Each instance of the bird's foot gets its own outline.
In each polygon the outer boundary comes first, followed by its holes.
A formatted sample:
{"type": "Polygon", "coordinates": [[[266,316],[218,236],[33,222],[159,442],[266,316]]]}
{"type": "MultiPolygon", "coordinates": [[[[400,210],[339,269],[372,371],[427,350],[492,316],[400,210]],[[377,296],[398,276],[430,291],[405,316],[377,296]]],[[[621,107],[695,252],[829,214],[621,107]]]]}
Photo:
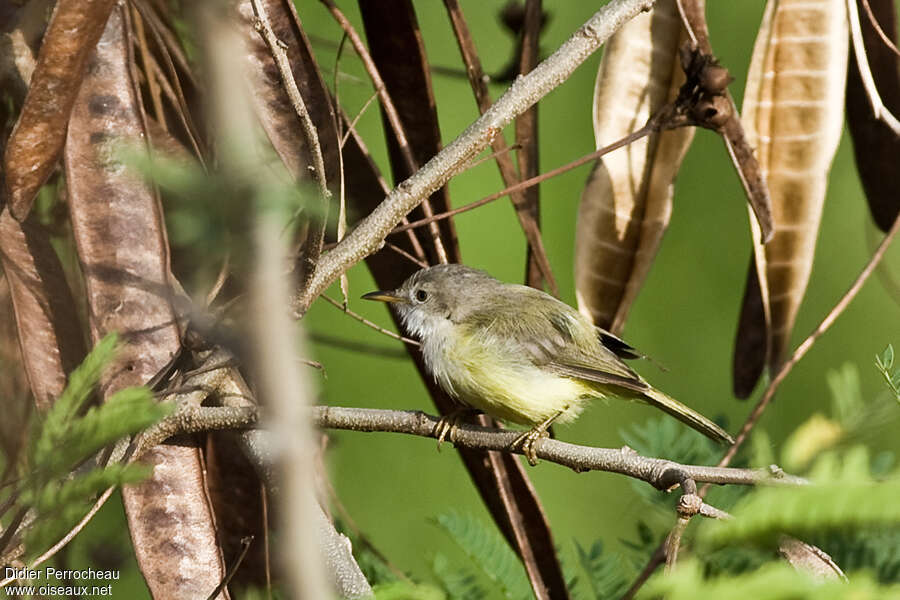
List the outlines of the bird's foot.
{"type": "Polygon", "coordinates": [[[521,450],[531,466],[535,466],[539,463],[534,445],[540,439],[550,437],[547,431],[538,426],[528,431],[524,432],[514,440],[510,447],[514,450],[521,450]]]}
{"type": "Polygon", "coordinates": [[[568,405],[564,409],[559,411],[534,427],[530,430],[525,432],[516,438],[510,447],[514,450],[520,449],[528,461],[531,466],[536,466],[538,462],[534,445],[539,439],[550,437],[548,430],[554,421],[563,414],[568,409],[568,405]]]}
{"type": "Polygon", "coordinates": [[[437,448],[439,452],[443,442],[449,437],[449,441],[453,442],[457,430],[460,423],[467,415],[479,412],[469,408],[461,408],[441,417],[435,426],[432,435],[437,438],[437,448]]]}

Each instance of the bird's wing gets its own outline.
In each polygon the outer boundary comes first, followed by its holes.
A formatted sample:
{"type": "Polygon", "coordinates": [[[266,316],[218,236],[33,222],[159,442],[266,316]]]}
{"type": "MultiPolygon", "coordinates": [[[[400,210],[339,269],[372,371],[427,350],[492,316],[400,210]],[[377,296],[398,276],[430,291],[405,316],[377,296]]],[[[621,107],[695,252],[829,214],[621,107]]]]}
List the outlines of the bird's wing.
{"type": "Polygon", "coordinates": [[[511,291],[507,310],[493,310],[488,314],[472,314],[469,321],[480,330],[509,346],[510,351],[526,357],[535,365],[565,376],[602,384],[611,385],[640,392],[647,390],[649,386],[620,359],[619,352],[628,356],[637,355],[629,345],[612,335],[597,329],[573,308],[540,291],[525,287],[509,285],[507,290],[502,290],[495,299],[494,307],[506,301],[503,291],[511,291]],[[607,346],[598,330],[615,342],[607,346]],[[526,301],[522,302],[522,294],[527,294],[526,301]]]}
{"type": "Polygon", "coordinates": [[[606,372],[601,369],[562,363],[553,361],[544,366],[548,369],[560,375],[575,378],[600,384],[611,385],[641,393],[648,391],[650,388],[646,383],[635,377],[627,377],[606,372]]]}
{"type": "Polygon", "coordinates": [[[620,358],[625,359],[642,359],[647,357],[632,346],[620,338],[600,327],[595,327],[600,343],[609,349],[620,358]]]}

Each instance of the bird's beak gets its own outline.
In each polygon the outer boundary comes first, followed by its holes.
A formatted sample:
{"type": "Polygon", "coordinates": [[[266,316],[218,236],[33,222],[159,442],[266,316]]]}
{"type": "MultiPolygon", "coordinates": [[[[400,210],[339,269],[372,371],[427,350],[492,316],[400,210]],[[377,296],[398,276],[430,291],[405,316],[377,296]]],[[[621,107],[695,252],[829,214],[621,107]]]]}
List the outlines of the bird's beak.
{"type": "Polygon", "coordinates": [[[400,295],[395,291],[373,291],[362,296],[362,299],[372,300],[393,303],[403,303],[407,301],[405,296],[400,295]]]}

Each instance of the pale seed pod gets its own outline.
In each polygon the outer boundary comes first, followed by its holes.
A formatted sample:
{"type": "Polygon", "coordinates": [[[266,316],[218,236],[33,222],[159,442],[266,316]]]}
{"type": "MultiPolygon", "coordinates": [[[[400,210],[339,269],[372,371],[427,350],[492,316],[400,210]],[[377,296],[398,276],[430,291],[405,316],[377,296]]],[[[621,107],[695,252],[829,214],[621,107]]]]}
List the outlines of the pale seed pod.
{"type": "MultiPolygon", "coordinates": [[[[776,369],[783,359],[811,271],[830,167],[843,127],[844,94],[848,49],[847,14],[845,0],[770,0],[755,44],[744,97],[742,120],[748,141],[753,147],[769,187],[775,224],[775,236],[766,246],[759,245],[758,227],[751,215],[757,275],[762,302],[744,302],[744,311],[763,311],[765,319],[742,315],[742,323],[768,323],[768,356],[762,356],[763,346],[750,344],[747,340],[760,335],[743,327],[738,332],[735,354],[735,393],[740,396],[749,395],[765,363],[776,369]]],[[[748,286],[748,293],[757,293],[748,286]]]]}
{"type": "MultiPolygon", "coordinates": [[[[681,128],[645,137],[598,160],[589,178],[582,196],[576,230],[575,268],[576,292],[579,310],[598,325],[618,334],[623,327],[628,311],[648,273],[671,215],[673,180],[693,136],[693,128],[681,128]]],[[[684,77],[678,57],[678,47],[683,38],[683,28],[674,0],[660,0],[649,13],[643,13],[627,24],[608,41],[597,75],[593,109],[596,148],[607,145],[644,126],[650,116],[675,97],[684,77]]]]}

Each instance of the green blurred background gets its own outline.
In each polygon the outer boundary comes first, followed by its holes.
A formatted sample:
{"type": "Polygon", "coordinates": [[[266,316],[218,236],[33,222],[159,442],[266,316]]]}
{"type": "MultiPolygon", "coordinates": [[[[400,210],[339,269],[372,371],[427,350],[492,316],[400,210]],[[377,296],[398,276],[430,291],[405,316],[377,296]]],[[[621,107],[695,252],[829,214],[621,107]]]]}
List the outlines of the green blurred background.
{"type": "MultiPolygon", "coordinates": [[[[658,257],[625,329],[626,339],[670,369],[663,373],[647,362],[637,367],[657,386],[710,416],[724,416],[731,430],[737,430],[760,392],[743,404],[732,397],[730,372],[734,337],[750,251],[748,219],[743,193],[720,138],[709,131],[699,131],[677,179],[674,216],[658,257]]],[[[388,434],[333,432],[328,461],[338,496],[361,530],[398,566],[418,579],[431,579],[429,566],[436,551],[463,560],[450,539],[433,522],[437,515],[457,510],[489,524],[490,519],[453,448],[447,446],[438,454],[432,440],[388,434]]],[[[882,386],[872,358],[888,344],[900,341],[900,307],[875,276],[843,316],[790,375],[761,423],[775,446],[806,417],[831,405],[825,375],[847,362],[858,364],[865,398],[875,398],[882,386]]],[[[844,135],[833,166],[812,279],[794,332],[794,346],[817,325],[860,271],[880,235],[872,226],[854,165],[850,140],[844,135]]],[[[571,556],[574,540],[587,547],[600,538],[608,550],[627,552],[620,539],[634,536],[635,521],[648,518],[647,507],[624,476],[599,473],[577,475],[559,466],[544,463],[527,470],[540,495],[564,557],[571,556]]],[[[323,404],[434,411],[424,387],[409,360],[347,350],[317,341],[312,350],[327,372],[320,385],[323,404]]],[[[541,171],[552,169],[593,150],[591,103],[599,52],[540,104],[541,171]]],[[[464,261],[509,282],[523,280],[525,244],[509,201],[504,199],[455,219],[464,261]]],[[[573,244],[577,205],[590,166],[584,166],[541,185],[541,206],[544,241],[564,300],[574,305],[573,244]]],[[[730,90],[740,106],[749,58],[765,2],[709,2],[708,12],[713,48],[735,78],[730,90]]],[[[591,445],[620,447],[622,429],[658,416],[647,407],[614,402],[589,408],[575,424],[556,430],[562,440],[591,445]]],[[[513,39],[500,28],[497,16],[506,0],[465,1],[461,3],[487,72],[501,71],[511,57],[513,39]]],[[[444,143],[448,143],[478,116],[475,103],[465,78],[434,74],[434,86],[444,143]]],[[[401,345],[363,326],[319,300],[303,321],[309,333],[370,344],[396,355],[401,345]]],[[[442,3],[435,0],[415,1],[429,60],[434,65],[460,68],[459,53],[442,3]]],[[[596,10],[600,2],[544,2],[551,17],[541,42],[548,55],[596,10]]],[[[504,187],[491,161],[454,178],[450,185],[453,206],[465,204],[504,187]]],[[[371,95],[371,88],[349,45],[341,61],[340,98],[353,115],[371,95]]],[[[364,265],[350,271],[350,307],[386,327],[392,326],[385,308],[356,299],[375,286],[364,265]]],[[[306,31],[313,36],[339,41],[341,32],[320,4],[308,0],[297,7],[306,31]]],[[[358,128],[385,174],[389,174],[378,110],[368,110],[358,128]]],[[[900,448],[890,422],[870,441],[875,450],[900,448]]],[[[332,46],[314,40],[316,55],[325,69],[333,68],[336,53],[332,46]]],[[[900,272],[900,247],[891,248],[885,270],[900,272]]],[[[339,3],[362,33],[363,29],[354,2],[339,3]]],[[[661,533],[671,524],[661,516],[656,523],[661,533]]],[[[494,100],[506,86],[491,85],[494,100]]]]}
{"type": "MultiPolygon", "coordinates": [[[[731,396],[732,348],[751,246],[745,198],[721,140],[711,132],[699,130],[677,180],[674,216],[653,269],[630,315],[624,338],[669,368],[663,372],[649,363],[635,365],[652,383],[711,417],[722,417],[735,432],[758,397],[740,403],[731,396]]],[[[449,444],[438,454],[433,440],[390,434],[331,432],[328,459],[336,494],[361,531],[397,566],[419,581],[433,580],[430,564],[437,553],[448,556],[452,565],[465,565],[467,558],[435,523],[435,517],[455,511],[491,527],[491,520],[454,449],[449,444]]],[[[757,429],[767,432],[776,457],[784,437],[815,411],[828,412],[831,402],[825,375],[847,363],[858,365],[864,398],[871,401],[884,390],[872,358],[889,343],[900,344],[900,307],[876,275],[837,323],[792,372],[757,429]]],[[[325,365],[319,380],[322,403],[342,406],[434,410],[422,382],[398,343],[364,326],[319,300],[302,322],[313,339],[311,357],[325,365]],[[322,338],[372,346],[373,352],[350,351],[322,338]]],[[[564,560],[572,565],[575,543],[587,548],[600,539],[607,549],[639,562],[644,561],[621,541],[635,538],[636,522],[645,520],[659,537],[671,526],[673,514],[652,509],[626,477],[601,473],[576,474],[555,464],[543,463],[527,470],[542,500],[564,560]]],[[[833,166],[814,269],[793,337],[795,346],[819,323],[859,272],[880,237],[870,220],[855,168],[849,138],[844,135],[833,166]]],[[[547,171],[594,150],[590,108],[599,52],[540,104],[541,171],[547,171]]],[[[464,261],[509,282],[523,280],[526,245],[508,199],[502,199],[455,219],[464,261]]],[[[114,499],[58,560],[69,567],[122,568],[123,578],[115,587],[116,597],[148,597],[130,552],[120,501],[114,499]]],[[[564,300],[574,305],[573,248],[577,207],[589,164],[541,185],[543,238],[564,300]]],[[[730,89],[739,106],[752,46],[764,6],[763,0],[709,3],[708,14],[713,48],[736,78],[730,89]]],[[[556,428],[560,439],[581,444],[614,447],[623,445],[622,431],[660,416],[648,407],[616,402],[590,407],[574,425],[556,428]]],[[[503,70],[513,54],[513,39],[499,26],[498,15],[506,0],[461,1],[487,73],[503,70]]],[[[469,84],[462,76],[433,75],[443,140],[447,144],[478,116],[469,84]]],[[[414,1],[431,64],[460,69],[460,57],[443,4],[437,0],[414,1]]],[[[341,32],[319,1],[303,0],[297,10],[330,83],[341,32]]],[[[548,55],[598,8],[599,2],[547,1],[543,4],[550,17],[541,42],[548,55]]],[[[450,185],[454,207],[470,202],[504,187],[491,160],[454,178],[450,185]]],[[[340,99],[352,115],[371,97],[372,87],[348,43],[340,63],[340,99]]],[[[384,306],[358,300],[360,295],[376,288],[364,265],[350,270],[350,307],[386,327],[392,326],[384,306]]],[[[374,103],[357,127],[388,179],[389,172],[379,113],[374,103]]],[[[900,450],[895,421],[874,423],[866,441],[874,453],[900,450]]],[[[890,250],[883,269],[900,279],[900,244],[890,250]]],[[[338,3],[362,35],[363,29],[355,2],[338,3]]],[[[491,85],[492,97],[499,97],[506,85],[491,85]]]]}

